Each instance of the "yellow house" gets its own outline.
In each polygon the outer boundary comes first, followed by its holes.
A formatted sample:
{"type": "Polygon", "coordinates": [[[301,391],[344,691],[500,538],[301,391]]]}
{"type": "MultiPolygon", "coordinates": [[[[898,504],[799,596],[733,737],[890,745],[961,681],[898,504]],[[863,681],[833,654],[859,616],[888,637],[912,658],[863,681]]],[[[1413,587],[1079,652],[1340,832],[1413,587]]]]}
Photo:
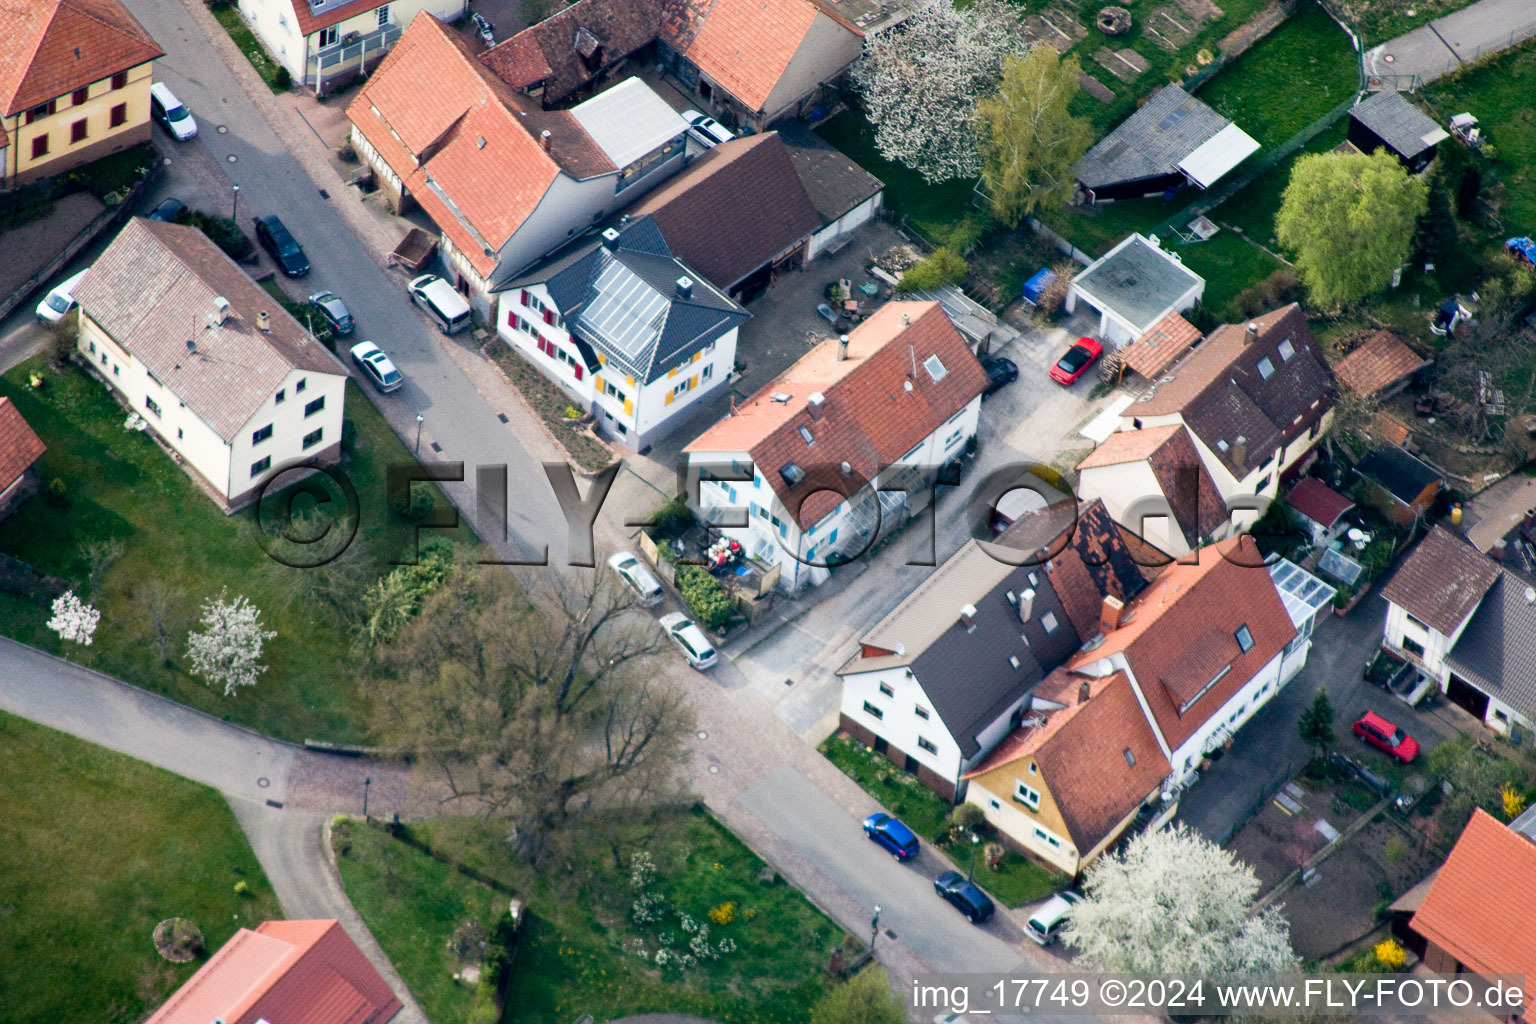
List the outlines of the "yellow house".
{"type": "Polygon", "coordinates": [[[9,188],[60,172],[148,140],[150,133],[150,92],[154,60],[164,55],[153,39],[118,0],[8,0],[0,9],[0,152],[0,188],[9,188]]]}
{"type": "Polygon", "coordinates": [[[1014,846],[1074,877],[1087,867],[1143,814],[1153,827],[1170,816],[1176,805],[1162,802],[1159,791],[1171,768],[1123,671],[1094,679],[1059,668],[1037,686],[1030,711],[1022,722],[977,768],[968,774],[967,802],[977,805],[996,830],[1014,846]]]}

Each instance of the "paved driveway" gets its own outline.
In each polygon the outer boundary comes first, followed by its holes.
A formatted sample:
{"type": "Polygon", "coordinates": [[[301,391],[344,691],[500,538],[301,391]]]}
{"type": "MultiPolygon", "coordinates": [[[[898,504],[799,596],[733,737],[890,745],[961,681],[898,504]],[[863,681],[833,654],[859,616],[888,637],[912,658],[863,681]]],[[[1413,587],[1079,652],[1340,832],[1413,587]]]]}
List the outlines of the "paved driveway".
{"type": "Polygon", "coordinates": [[[1417,75],[1425,84],[1483,57],[1511,47],[1536,34],[1536,4],[1528,0],[1481,0],[1477,3],[1371,49],[1364,55],[1367,75],[1417,75]]]}

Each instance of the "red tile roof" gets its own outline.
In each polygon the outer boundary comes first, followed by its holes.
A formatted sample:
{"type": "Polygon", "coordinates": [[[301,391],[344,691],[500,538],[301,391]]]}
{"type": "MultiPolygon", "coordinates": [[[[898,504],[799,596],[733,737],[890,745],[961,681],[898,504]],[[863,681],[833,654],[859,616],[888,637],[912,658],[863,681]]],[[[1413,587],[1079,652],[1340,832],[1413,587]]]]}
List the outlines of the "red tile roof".
{"type": "Polygon", "coordinates": [[[1158,427],[1116,432],[1099,445],[1077,465],[1079,470],[1104,467],[1140,461],[1144,460],[1176,434],[1182,433],[1183,428],[1179,423],[1158,427]]]}
{"type": "Polygon", "coordinates": [[[1505,826],[1480,808],[1476,810],[1412,919],[1411,928],[1456,958],[1468,970],[1483,973],[1524,973],[1527,1008],[1536,996],[1536,885],[1536,842],[1505,826]]]}
{"type": "Polygon", "coordinates": [[[1198,547],[1201,538],[1214,534],[1226,518],[1225,502],[1182,424],[1113,433],[1077,466],[1081,470],[1145,461],[1155,477],[1174,514],[1177,525],[1190,547],[1198,547]]]}
{"type": "Polygon", "coordinates": [[[1285,500],[1295,511],[1323,527],[1331,527],[1347,512],[1354,507],[1354,503],[1331,489],[1318,478],[1308,477],[1296,484],[1287,495],[1285,500]]]}
{"type": "Polygon", "coordinates": [[[616,170],[567,111],[525,110],[512,90],[471,54],[467,40],[424,11],[417,15],[347,109],[349,118],[448,237],[483,276],[495,269],[497,252],[539,204],[563,169],[580,178],[616,170]],[[540,145],[540,132],[551,131],[549,150],[540,145]]]}
{"type": "Polygon", "coordinates": [[[662,0],[580,0],[481,54],[479,59],[512,87],[522,89],[544,81],[543,102],[555,105],[605,70],[655,39],[662,9],[662,0]],[[595,44],[590,59],[581,52],[595,44]]]}
{"type": "Polygon", "coordinates": [[[1365,397],[1371,397],[1428,365],[1430,361],[1421,357],[1390,331],[1382,330],[1372,335],[1340,361],[1333,370],[1341,385],[1365,397]]]}
{"type": "Polygon", "coordinates": [[[44,454],[46,447],[8,397],[0,397],[0,492],[6,490],[44,454]]]}
{"type": "Polygon", "coordinates": [[[402,1008],[399,1000],[336,920],[266,921],[254,931],[242,928],[147,1020],[146,1024],[205,1024],[216,1019],[231,1024],[254,1024],[261,1020],[295,1024],[384,1024],[402,1008]]]}
{"type": "Polygon", "coordinates": [[[6,0],[0,7],[0,37],[6,41],[0,48],[0,114],[8,117],[164,55],[154,40],[118,0],[6,0]]]}
{"type": "Polygon", "coordinates": [[[803,528],[817,522],[844,500],[826,487],[847,486],[838,467],[847,461],[857,479],[872,480],[980,394],[986,385],[986,374],[937,302],[888,302],[849,335],[848,358],[838,361],[838,339],[822,342],[684,448],[689,453],[749,453],[788,511],[803,528]],[[790,487],[779,471],[791,461],[806,471],[806,479],[790,487]],[[825,397],[819,421],[811,419],[807,399],[815,392],[825,397]],[[945,370],[936,382],[923,364],[936,355],[945,370]],[[802,427],[811,433],[815,444],[809,446],[800,433],[802,427]],[[774,393],[790,396],[785,402],[772,400],[774,393]]]}
{"type": "Polygon", "coordinates": [[[1067,705],[1059,710],[1032,711],[1029,717],[1044,720],[1042,724],[1021,726],[1003,740],[966,779],[972,779],[1005,765],[1028,757],[1034,760],[1079,852],[1087,852],[1099,843],[1150,794],[1157,790],[1171,768],[1123,671],[1100,678],[1078,676],[1061,667],[1035,687],[1034,696],[1067,705]],[[1080,701],[1080,686],[1085,683],[1089,686],[1088,700],[1080,701]]]}
{"type": "Polygon", "coordinates": [[[367,12],[375,10],[388,0],[358,0],[314,14],[308,0],[289,0],[301,35],[307,36],[324,28],[339,24],[348,19],[367,12]]]}
{"type": "Polygon", "coordinates": [[[1465,540],[1437,525],[1419,543],[1401,564],[1381,590],[1381,597],[1401,607],[1445,636],[1450,637],[1474,610],[1499,576],[1498,565],[1465,540]]]}
{"type": "Polygon", "coordinates": [[[787,149],[777,133],[771,132],[730,141],[708,151],[682,172],[650,193],[631,211],[632,217],[651,215],[674,254],[713,283],[727,290],[821,227],[821,221],[794,168],[787,149]]]}
{"type": "Polygon", "coordinates": [[[1268,575],[1253,539],[1244,535],[1198,549],[1192,563],[1172,563],[1125,607],[1121,626],[1108,634],[1102,644],[1084,650],[1067,665],[1076,670],[1117,653],[1123,654],[1169,748],[1177,748],[1295,636],[1295,627],[1268,575]],[[1234,633],[1246,624],[1255,643],[1247,652],[1241,651],[1234,633]],[[1199,692],[1226,666],[1231,666],[1221,680],[1204,693],[1199,692]]]}
{"type": "Polygon", "coordinates": [[[659,37],[753,112],[760,112],[820,15],[824,15],[855,37],[863,35],[855,26],[805,0],[668,0],[659,37]]]}
{"type": "Polygon", "coordinates": [[[1125,347],[1120,354],[1126,367],[1149,379],[1155,379],[1165,368],[1203,338],[1201,332],[1175,311],[1167,315],[1133,343],[1125,347]]]}

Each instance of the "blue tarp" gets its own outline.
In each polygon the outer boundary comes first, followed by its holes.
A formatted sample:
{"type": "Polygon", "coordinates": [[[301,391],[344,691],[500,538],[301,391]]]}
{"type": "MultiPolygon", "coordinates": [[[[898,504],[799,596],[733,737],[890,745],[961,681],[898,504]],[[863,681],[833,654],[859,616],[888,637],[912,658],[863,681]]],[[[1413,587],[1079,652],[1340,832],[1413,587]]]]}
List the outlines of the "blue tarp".
{"type": "Polygon", "coordinates": [[[1507,240],[1506,247],[1516,252],[1532,264],[1536,264],[1536,243],[1530,238],[1521,236],[1507,240]]]}
{"type": "Polygon", "coordinates": [[[1049,269],[1041,269],[1027,281],[1023,284],[1022,291],[1023,300],[1033,305],[1038,303],[1044,290],[1055,280],[1057,275],[1049,269]]]}

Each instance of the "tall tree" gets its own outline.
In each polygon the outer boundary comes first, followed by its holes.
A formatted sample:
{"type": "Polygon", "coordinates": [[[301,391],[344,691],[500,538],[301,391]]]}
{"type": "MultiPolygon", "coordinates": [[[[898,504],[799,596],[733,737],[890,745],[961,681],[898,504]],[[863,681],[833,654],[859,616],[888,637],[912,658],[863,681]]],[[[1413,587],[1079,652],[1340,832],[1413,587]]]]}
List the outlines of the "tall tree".
{"type": "Polygon", "coordinates": [[[1113,972],[1211,973],[1280,971],[1294,967],[1297,961],[1290,947],[1286,922],[1273,907],[1249,917],[1248,908],[1260,888],[1256,874],[1230,854],[1181,825],[1175,828],[1145,832],[1133,839],[1121,852],[1102,856],[1087,873],[1085,902],[1075,908],[1064,939],[1098,969],[1113,972]]]}
{"type": "Polygon", "coordinates": [[[911,168],[930,183],[975,176],[979,169],[975,123],[976,99],[996,90],[1005,56],[1027,52],[1018,9],[1000,0],[976,0],[959,10],[948,0],[935,0],[895,27],[866,37],[863,55],[853,66],[852,77],[875,131],[875,145],[883,157],[911,168]]]}
{"type": "Polygon", "coordinates": [[[990,197],[994,217],[1013,228],[1025,217],[1047,206],[1064,204],[1071,199],[1075,187],[1069,168],[1089,148],[1093,132],[1086,121],[1072,116],[1067,108],[1079,89],[1080,65],[1075,57],[1062,59],[1053,46],[1034,46],[1024,57],[1005,57],[1001,85],[996,95],[977,102],[982,175],[990,197]]]}
{"type": "Polygon", "coordinates": [[[1335,741],[1335,713],[1325,686],[1319,688],[1318,692],[1299,717],[1298,727],[1301,738],[1316,750],[1320,756],[1324,756],[1335,741]]]}
{"type": "Polygon", "coordinates": [[[660,634],[649,621],[629,613],[632,603],[607,573],[515,576],[503,570],[458,566],[448,584],[429,597],[383,652],[373,684],[383,734],[416,752],[420,763],[447,788],[447,801],[514,823],[519,851],[535,863],[543,859],[585,813],[674,797],[694,718],[680,691],[664,677],[660,634]]]}
{"type": "Polygon", "coordinates": [[[1387,286],[1393,271],[1404,264],[1412,253],[1415,225],[1427,206],[1427,187],[1417,178],[1409,175],[1391,152],[1381,149],[1370,155],[1330,153],[1305,155],[1296,162],[1276,220],[1278,241],[1296,253],[1296,263],[1316,305],[1330,308],[1355,302],[1387,286]]]}

